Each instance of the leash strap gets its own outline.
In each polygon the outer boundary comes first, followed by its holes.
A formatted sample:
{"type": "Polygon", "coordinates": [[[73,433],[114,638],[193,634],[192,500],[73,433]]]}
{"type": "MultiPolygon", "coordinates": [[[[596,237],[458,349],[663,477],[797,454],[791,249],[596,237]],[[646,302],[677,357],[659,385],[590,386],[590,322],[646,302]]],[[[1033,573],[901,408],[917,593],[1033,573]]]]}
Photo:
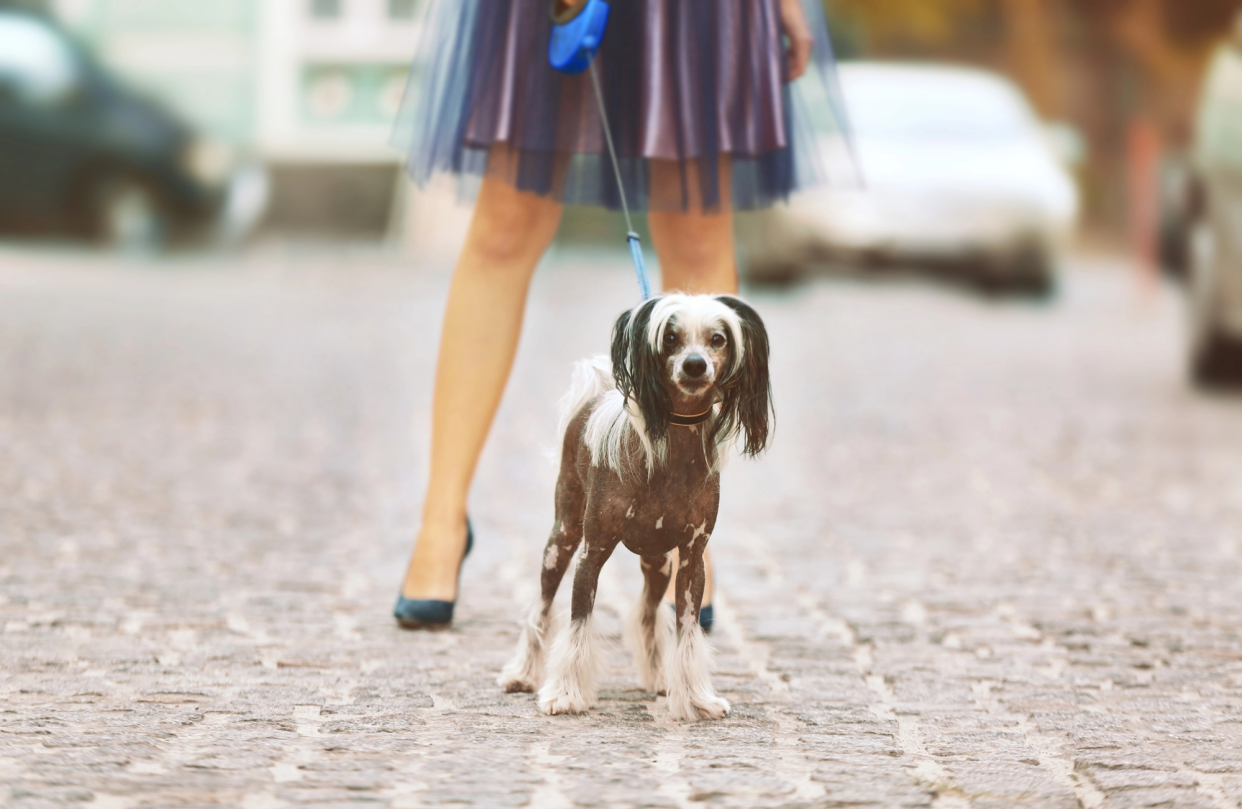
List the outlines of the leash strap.
{"type": "Polygon", "coordinates": [[[590,60],[589,69],[609,153],[614,171],[627,228],[627,238],[634,264],[643,301],[650,300],[652,296],[642,248],[641,239],[633,227],[619,164],[605,107],[594,61],[590,60]]]}

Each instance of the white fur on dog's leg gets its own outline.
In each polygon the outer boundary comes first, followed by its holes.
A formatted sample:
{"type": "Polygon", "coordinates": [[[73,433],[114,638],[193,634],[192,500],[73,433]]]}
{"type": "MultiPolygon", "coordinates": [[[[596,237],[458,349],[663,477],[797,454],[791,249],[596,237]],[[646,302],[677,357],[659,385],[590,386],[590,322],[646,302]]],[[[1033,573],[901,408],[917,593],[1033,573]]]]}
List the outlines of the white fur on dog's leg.
{"type": "Polygon", "coordinates": [[[599,646],[592,630],[591,617],[571,622],[557,637],[551,649],[547,680],[537,694],[540,709],[550,715],[585,712],[595,704],[597,693],[597,682],[601,664],[599,646]]]}
{"type": "Polygon", "coordinates": [[[645,690],[661,694],[666,691],[665,664],[666,651],[675,631],[675,615],[660,602],[656,604],[653,626],[645,626],[643,620],[647,604],[647,594],[645,590],[629,616],[623,631],[623,638],[635,661],[640,686],[645,690]]]}
{"type": "Polygon", "coordinates": [[[534,692],[540,684],[543,676],[545,655],[548,637],[554,634],[554,618],[550,611],[545,615],[541,600],[533,606],[524,622],[522,631],[514,658],[506,665],[497,679],[497,683],[507,692],[534,692]]]}
{"type": "Polygon", "coordinates": [[[688,629],[679,638],[669,657],[666,672],[669,710],[673,719],[683,721],[697,721],[701,719],[721,719],[730,712],[729,702],[717,695],[712,686],[710,675],[711,663],[711,651],[697,621],[688,624],[688,629]]]}

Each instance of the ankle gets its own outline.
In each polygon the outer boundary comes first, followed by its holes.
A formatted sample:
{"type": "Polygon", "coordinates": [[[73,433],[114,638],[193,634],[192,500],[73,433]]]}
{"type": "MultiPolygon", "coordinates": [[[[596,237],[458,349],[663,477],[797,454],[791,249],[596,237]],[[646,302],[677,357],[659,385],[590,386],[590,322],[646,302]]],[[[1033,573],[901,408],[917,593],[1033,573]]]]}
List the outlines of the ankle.
{"type": "Polygon", "coordinates": [[[446,511],[438,508],[435,512],[424,512],[419,533],[444,534],[453,534],[465,532],[467,524],[467,516],[464,509],[460,510],[446,511]]]}

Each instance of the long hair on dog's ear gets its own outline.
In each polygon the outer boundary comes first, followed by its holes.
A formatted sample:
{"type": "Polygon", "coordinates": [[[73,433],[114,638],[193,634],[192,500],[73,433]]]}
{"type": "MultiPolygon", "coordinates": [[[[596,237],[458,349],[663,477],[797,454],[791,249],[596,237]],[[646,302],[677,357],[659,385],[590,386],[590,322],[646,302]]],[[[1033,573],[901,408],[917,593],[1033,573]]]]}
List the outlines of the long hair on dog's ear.
{"type": "Polygon", "coordinates": [[[742,345],[733,347],[735,360],[728,374],[719,385],[724,397],[712,437],[715,440],[724,440],[740,431],[744,435],[743,452],[749,456],[756,456],[766,448],[769,439],[770,423],[775,418],[769,378],[769,340],[763,321],[752,307],[737,297],[722,294],[715,299],[735,312],[741,324],[742,345]]]}
{"type": "Polygon", "coordinates": [[[611,351],[612,367],[617,389],[628,403],[632,401],[637,407],[644,422],[649,441],[654,444],[664,438],[669,426],[669,414],[672,410],[672,401],[663,383],[658,340],[653,347],[647,336],[652,312],[660,298],[656,297],[621,315],[614,326],[611,351]]]}

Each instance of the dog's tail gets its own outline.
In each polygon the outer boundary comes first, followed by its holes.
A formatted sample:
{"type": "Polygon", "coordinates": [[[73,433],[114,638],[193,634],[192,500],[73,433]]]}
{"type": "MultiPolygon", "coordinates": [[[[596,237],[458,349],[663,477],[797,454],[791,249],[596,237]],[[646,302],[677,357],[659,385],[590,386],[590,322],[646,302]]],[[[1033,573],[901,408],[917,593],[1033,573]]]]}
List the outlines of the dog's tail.
{"type": "Polygon", "coordinates": [[[560,412],[557,436],[563,437],[571,420],[589,403],[604,393],[615,388],[610,359],[602,354],[591,358],[578,361],[574,365],[571,386],[559,403],[560,412]]]}

